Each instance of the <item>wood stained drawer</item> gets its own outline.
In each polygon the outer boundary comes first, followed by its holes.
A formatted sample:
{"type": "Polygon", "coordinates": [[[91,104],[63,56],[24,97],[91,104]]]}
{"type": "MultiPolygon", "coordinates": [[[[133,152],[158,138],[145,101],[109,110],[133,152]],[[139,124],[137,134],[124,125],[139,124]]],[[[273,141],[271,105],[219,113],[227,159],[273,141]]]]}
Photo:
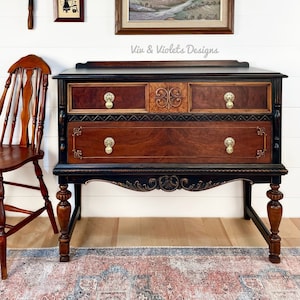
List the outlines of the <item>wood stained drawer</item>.
{"type": "Polygon", "coordinates": [[[268,163],[272,163],[271,148],[271,141],[272,131],[270,122],[204,122],[200,124],[195,122],[92,122],[73,122],[68,124],[68,163],[268,163]],[[104,144],[107,139],[113,140],[113,144],[104,144]]]}
{"type": "Polygon", "coordinates": [[[227,82],[209,83],[190,83],[189,87],[190,89],[190,99],[191,107],[190,111],[195,112],[212,112],[219,113],[217,112],[230,113],[266,113],[271,112],[271,83],[265,82],[227,82]]]}
{"type": "Polygon", "coordinates": [[[68,107],[70,113],[113,113],[136,112],[148,112],[148,103],[149,95],[147,83],[68,83],[68,107]]]}
{"type": "Polygon", "coordinates": [[[143,113],[147,112],[156,113],[184,113],[188,112],[199,113],[270,113],[272,109],[271,104],[271,83],[267,82],[190,82],[160,82],[138,83],[117,83],[113,82],[105,83],[97,83],[89,82],[85,83],[68,83],[68,113],[86,113],[90,114],[103,113],[143,113]]]}

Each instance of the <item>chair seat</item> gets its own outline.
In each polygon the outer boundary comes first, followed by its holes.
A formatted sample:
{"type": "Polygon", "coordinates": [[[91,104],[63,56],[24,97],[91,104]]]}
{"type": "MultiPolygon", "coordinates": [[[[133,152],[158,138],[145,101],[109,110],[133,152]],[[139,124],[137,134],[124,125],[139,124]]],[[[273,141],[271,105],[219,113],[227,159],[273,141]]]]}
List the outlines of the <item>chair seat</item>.
{"type": "Polygon", "coordinates": [[[42,159],[44,155],[44,153],[41,149],[38,153],[30,147],[19,147],[18,145],[14,146],[15,145],[9,146],[3,145],[1,146],[0,147],[0,171],[2,172],[6,172],[14,170],[27,163],[31,161],[42,159]]]}

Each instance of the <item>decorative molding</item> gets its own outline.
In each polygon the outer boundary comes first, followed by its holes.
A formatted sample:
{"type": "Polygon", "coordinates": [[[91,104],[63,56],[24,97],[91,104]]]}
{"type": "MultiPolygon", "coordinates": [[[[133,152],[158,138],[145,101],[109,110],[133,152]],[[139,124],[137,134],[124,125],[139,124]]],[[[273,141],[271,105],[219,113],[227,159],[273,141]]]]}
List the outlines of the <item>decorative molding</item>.
{"type": "Polygon", "coordinates": [[[83,158],[82,151],[83,150],[74,149],[72,150],[74,154],[74,158],[77,159],[82,159],[83,158]]]}
{"type": "Polygon", "coordinates": [[[79,127],[73,128],[73,136],[72,134],[73,138],[75,136],[81,136],[82,134],[82,127],[81,126],[79,127]]]}
{"type": "Polygon", "coordinates": [[[72,115],[68,115],[68,122],[96,122],[111,121],[115,122],[128,121],[159,121],[157,122],[166,121],[206,121],[210,122],[221,121],[272,121],[272,115],[268,114],[259,114],[255,115],[243,114],[114,114],[109,115],[105,114],[102,115],[98,114],[93,115],[91,114],[74,114],[72,115]]]}
{"type": "Polygon", "coordinates": [[[161,175],[163,176],[153,177],[149,178],[148,181],[144,182],[144,183],[139,180],[130,181],[129,179],[124,182],[116,181],[111,182],[124,188],[136,191],[141,191],[145,192],[150,191],[157,189],[162,190],[166,192],[171,192],[179,189],[183,189],[187,191],[200,191],[212,188],[227,183],[223,180],[214,182],[211,180],[207,181],[199,180],[196,181],[186,177],[180,177],[176,175],[161,175]]]}

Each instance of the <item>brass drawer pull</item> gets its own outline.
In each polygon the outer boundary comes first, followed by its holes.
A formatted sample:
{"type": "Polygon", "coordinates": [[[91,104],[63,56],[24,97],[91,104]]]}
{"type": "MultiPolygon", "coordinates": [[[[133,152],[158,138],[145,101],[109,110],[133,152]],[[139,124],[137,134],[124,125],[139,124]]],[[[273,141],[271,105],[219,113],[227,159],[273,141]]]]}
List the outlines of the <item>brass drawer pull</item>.
{"type": "Polygon", "coordinates": [[[113,107],[113,103],[115,99],[115,95],[111,92],[108,92],[104,94],[105,107],[108,109],[114,108],[113,107]]]}
{"type": "Polygon", "coordinates": [[[235,140],[231,137],[227,137],[224,141],[224,144],[226,148],[226,152],[229,154],[232,154],[234,149],[233,148],[235,144],[235,140]]]}
{"type": "Polygon", "coordinates": [[[105,138],[104,142],[105,150],[106,154],[111,154],[113,151],[113,147],[115,144],[115,142],[113,138],[112,137],[109,137],[105,138]]]}
{"type": "Polygon", "coordinates": [[[234,104],[235,96],[232,92],[228,92],[224,94],[224,99],[226,103],[226,108],[230,109],[233,108],[234,104]]]}

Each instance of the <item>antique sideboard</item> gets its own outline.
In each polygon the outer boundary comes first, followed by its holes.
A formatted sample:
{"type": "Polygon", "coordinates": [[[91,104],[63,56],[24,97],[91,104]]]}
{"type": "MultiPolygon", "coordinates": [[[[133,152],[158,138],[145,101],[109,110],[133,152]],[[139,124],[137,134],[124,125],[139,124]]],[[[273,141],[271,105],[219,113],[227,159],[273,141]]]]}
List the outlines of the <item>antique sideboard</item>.
{"type": "Polygon", "coordinates": [[[80,185],[91,180],[104,180],[125,188],[141,192],[151,191],[155,189],[171,192],[177,189],[183,189],[187,191],[199,191],[209,189],[236,180],[243,180],[244,219],[252,219],[269,246],[269,260],[274,263],[280,263],[281,238],[278,233],[282,214],[281,200],[284,195],[279,191],[281,176],[288,172],[281,161],[281,140],[282,80],[286,76],[280,73],[253,68],[246,62],[230,61],[139,61],[135,62],[96,62],[78,63],[75,68],[65,71],[54,77],[58,82],[58,103],[59,160],[53,171],[58,177],[59,184],[57,213],[61,231],[59,241],[60,261],[69,261],[70,241],[76,220],[80,219],[82,198],[80,185]],[[251,205],[251,186],[257,183],[269,183],[271,188],[267,191],[267,211],[270,225],[270,229],[266,227],[251,205]],[[71,193],[68,189],[69,184],[74,184],[74,210],[70,204],[71,193]]]}

